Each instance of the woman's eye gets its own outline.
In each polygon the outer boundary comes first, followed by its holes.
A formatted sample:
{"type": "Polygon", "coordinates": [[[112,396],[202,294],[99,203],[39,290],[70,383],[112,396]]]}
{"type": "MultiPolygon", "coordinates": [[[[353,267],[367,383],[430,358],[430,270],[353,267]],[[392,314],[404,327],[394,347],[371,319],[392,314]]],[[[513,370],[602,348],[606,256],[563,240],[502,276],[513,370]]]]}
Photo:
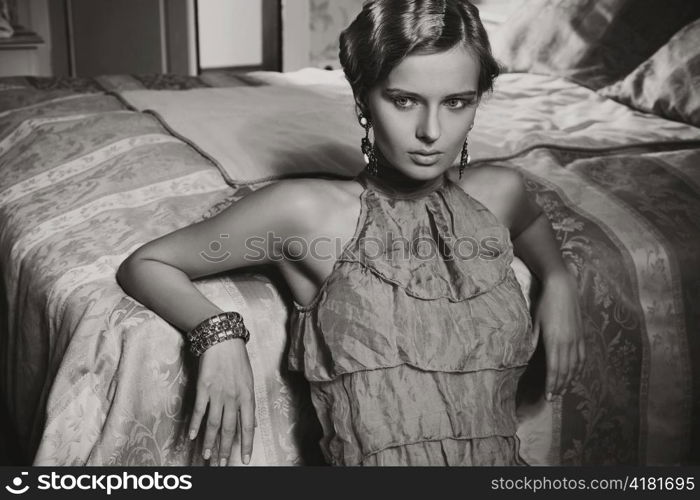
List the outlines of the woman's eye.
{"type": "Polygon", "coordinates": [[[398,96],[393,98],[393,101],[396,106],[400,108],[409,108],[413,105],[413,100],[410,98],[403,96],[398,96]]]}
{"type": "Polygon", "coordinates": [[[470,103],[462,99],[448,99],[450,100],[446,101],[446,105],[450,108],[455,109],[460,109],[465,107],[469,105],[470,103]]]}

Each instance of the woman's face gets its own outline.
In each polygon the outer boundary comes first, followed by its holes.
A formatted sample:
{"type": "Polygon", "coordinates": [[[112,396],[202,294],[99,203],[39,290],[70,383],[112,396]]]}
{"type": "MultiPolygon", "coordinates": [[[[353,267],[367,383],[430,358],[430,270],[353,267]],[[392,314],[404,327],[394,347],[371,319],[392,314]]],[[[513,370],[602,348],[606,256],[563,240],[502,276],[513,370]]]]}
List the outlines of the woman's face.
{"type": "Polygon", "coordinates": [[[375,144],[389,163],[404,174],[418,180],[426,180],[439,176],[452,165],[460,152],[465,139],[473,122],[478,104],[477,93],[480,64],[464,47],[458,46],[447,51],[438,53],[409,55],[396,66],[385,80],[369,92],[368,100],[374,131],[375,144]]]}

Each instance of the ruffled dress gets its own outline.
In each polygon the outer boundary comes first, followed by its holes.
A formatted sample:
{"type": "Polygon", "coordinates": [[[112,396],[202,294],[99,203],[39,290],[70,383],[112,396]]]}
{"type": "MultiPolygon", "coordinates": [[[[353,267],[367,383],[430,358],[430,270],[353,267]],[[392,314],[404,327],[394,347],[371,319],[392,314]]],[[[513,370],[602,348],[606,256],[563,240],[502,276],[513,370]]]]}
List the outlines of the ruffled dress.
{"type": "Polygon", "coordinates": [[[363,172],[355,178],[364,186],[356,229],[311,303],[304,307],[294,302],[288,360],[290,369],[303,372],[310,384],[312,401],[323,430],[321,450],[330,465],[529,465],[521,458],[515,406],[517,385],[537,344],[527,303],[511,267],[513,252],[508,230],[489,210],[444,175],[425,185],[399,192],[380,179],[363,172]]]}

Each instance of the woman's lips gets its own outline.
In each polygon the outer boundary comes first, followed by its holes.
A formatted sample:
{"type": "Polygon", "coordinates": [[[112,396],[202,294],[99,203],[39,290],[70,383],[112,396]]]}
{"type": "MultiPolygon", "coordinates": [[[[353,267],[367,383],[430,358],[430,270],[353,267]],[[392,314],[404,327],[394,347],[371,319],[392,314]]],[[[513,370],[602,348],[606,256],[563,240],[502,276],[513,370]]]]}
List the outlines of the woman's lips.
{"type": "Polygon", "coordinates": [[[433,165],[439,161],[443,153],[435,153],[427,154],[414,152],[410,152],[409,155],[413,162],[419,165],[426,166],[433,165]]]}

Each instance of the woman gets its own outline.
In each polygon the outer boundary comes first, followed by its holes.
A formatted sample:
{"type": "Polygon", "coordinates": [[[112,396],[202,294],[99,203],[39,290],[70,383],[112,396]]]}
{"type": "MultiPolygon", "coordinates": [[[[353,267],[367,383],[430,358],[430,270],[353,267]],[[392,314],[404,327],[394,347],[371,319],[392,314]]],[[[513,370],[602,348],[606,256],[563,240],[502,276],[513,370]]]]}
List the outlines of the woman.
{"type": "Polygon", "coordinates": [[[340,465],[456,465],[521,464],[515,414],[515,388],[542,332],[547,356],[547,398],[560,393],[580,368],[585,357],[574,280],[566,271],[548,221],[526,195],[520,174],[502,167],[468,168],[468,137],[481,96],[491,89],[498,70],[476,8],[465,0],[390,1],[366,1],[360,14],[341,36],[340,59],[355,96],[359,123],[366,129],[362,147],[368,167],[352,180],[289,179],[261,188],[214,217],[156,239],[137,250],[120,267],[117,280],[128,293],[189,335],[195,355],[201,353],[190,437],[195,438],[206,417],[203,457],[208,460],[216,437],[221,437],[217,464],[226,465],[240,418],[242,462],[248,463],[252,449],[255,405],[252,373],[245,346],[247,331],[238,314],[226,316],[191,284],[192,279],[253,264],[277,266],[295,298],[289,359],[290,367],[304,372],[311,385],[313,402],[325,434],[320,445],[328,462],[340,465]],[[514,250],[543,284],[533,320],[510,266],[514,250]],[[204,258],[212,241],[219,241],[225,260],[204,258]],[[214,336],[228,318],[221,341],[214,336]],[[251,253],[252,242],[267,249],[251,253]],[[299,252],[300,241],[314,252],[299,252]],[[457,171],[450,166],[460,157],[457,171]]]}

